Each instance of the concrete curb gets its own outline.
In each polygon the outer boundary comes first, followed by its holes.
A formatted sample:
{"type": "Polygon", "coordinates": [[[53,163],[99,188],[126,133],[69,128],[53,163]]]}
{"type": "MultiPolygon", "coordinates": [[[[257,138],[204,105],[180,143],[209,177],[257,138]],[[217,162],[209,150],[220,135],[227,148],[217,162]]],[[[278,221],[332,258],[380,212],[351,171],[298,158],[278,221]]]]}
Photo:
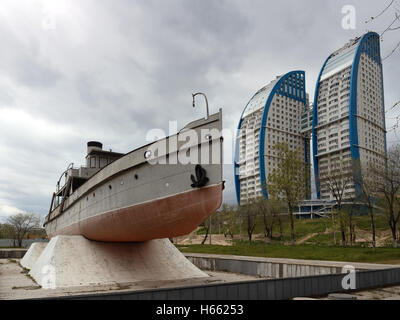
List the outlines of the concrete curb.
{"type": "Polygon", "coordinates": [[[0,249],[0,259],[5,259],[10,258],[15,259],[19,259],[23,258],[23,257],[27,251],[27,249],[0,249]]]}
{"type": "Polygon", "coordinates": [[[186,253],[185,256],[195,265],[202,270],[219,271],[238,273],[265,278],[285,278],[311,276],[329,274],[337,274],[342,272],[342,268],[346,266],[350,266],[354,267],[356,271],[369,270],[383,270],[393,268],[400,268],[400,265],[373,264],[367,263],[329,261],[327,261],[287,259],[277,258],[252,257],[228,255],[202,254],[186,253]]]}

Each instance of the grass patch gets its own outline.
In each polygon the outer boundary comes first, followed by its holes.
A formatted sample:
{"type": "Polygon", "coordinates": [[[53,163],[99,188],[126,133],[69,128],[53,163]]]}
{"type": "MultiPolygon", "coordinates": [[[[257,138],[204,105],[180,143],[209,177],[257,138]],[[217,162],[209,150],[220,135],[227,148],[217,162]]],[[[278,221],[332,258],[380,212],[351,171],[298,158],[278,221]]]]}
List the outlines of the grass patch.
{"type": "Polygon", "coordinates": [[[17,287],[19,286],[13,286],[12,289],[15,290],[36,290],[41,289],[41,286],[23,286],[17,287]]]}
{"type": "MultiPolygon", "coordinates": [[[[370,231],[371,229],[371,220],[370,216],[355,216],[353,218],[357,227],[363,230],[370,231]]],[[[388,224],[387,217],[381,214],[382,215],[375,215],[374,218],[375,228],[380,231],[389,230],[389,226],[388,224]]]]}
{"type": "Polygon", "coordinates": [[[22,266],[20,262],[18,264],[21,269],[22,269],[21,273],[26,274],[28,274],[30,270],[22,266]]]}
{"type": "Polygon", "coordinates": [[[247,241],[236,241],[233,246],[203,245],[185,245],[185,248],[177,246],[180,251],[187,253],[203,253],[220,254],[265,257],[302,259],[311,260],[343,261],[356,262],[379,263],[400,263],[400,248],[378,248],[346,247],[341,247],[318,245],[303,245],[289,246],[278,244],[268,244],[261,242],[255,242],[250,245],[247,241]]]}
{"type": "MultiPolygon", "coordinates": [[[[319,245],[331,246],[334,242],[334,237],[333,232],[329,232],[331,233],[322,233],[315,236],[311,238],[306,241],[308,244],[319,245]]],[[[341,236],[339,232],[336,232],[336,238],[339,243],[340,239],[341,236]]]]}

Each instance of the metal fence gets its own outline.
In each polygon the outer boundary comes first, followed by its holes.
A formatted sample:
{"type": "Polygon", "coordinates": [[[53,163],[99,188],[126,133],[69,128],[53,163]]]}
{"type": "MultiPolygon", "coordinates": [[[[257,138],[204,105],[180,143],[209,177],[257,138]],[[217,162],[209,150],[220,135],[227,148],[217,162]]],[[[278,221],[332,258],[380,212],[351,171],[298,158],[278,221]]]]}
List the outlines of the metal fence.
{"type": "MultiPolygon", "coordinates": [[[[24,248],[28,248],[32,243],[37,242],[48,242],[48,240],[44,239],[23,239],[22,241],[22,245],[24,248]]],[[[12,239],[0,239],[0,248],[3,247],[13,247],[14,245],[14,240],[12,239]]],[[[18,243],[19,242],[15,241],[15,244],[18,245],[18,243]]]]}
{"type": "MultiPolygon", "coordinates": [[[[324,296],[330,293],[334,293],[345,292],[342,286],[342,280],[348,274],[328,274],[323,275],[267,280],[259,280],[231,283],[213,284],[185,287],[157,289],[124,292],[102,293],[75,296],[57,297],[57,299],[100,300],[284,300],[296,297],[313,297],[324,296]]],[[[392,269],[360,271],[356,272],[356,290],[361,290],[400,284],[400,268],[394,268],[392,269]]]]}

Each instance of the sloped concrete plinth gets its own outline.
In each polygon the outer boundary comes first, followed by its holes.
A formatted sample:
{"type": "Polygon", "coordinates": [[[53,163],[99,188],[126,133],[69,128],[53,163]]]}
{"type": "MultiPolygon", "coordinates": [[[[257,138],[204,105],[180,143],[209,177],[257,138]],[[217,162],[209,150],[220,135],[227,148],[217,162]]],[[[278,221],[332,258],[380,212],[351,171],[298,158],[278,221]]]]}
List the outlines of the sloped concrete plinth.
{"type": "Polygon", "coordinates": [[[53,288],[92,285],[98,285],[135,282],[149,280],[176,280],[194,278],[208,277],[208,275],[196,267],[167,239],[160,239],[137,243],[111,243],[91,241],[81,236],[57,236],[52,238],[40,256],[33,265],[29,273],[36,281],[40,285],[45,288],[53,288]]]}
{"type": "Polygon", "coordinates": [[[23,267],[28,269],[32,269],[33,265],[37,260],[47,245],[49,243],[45,242],[34,242],[36,243],[32,243],[28,250],[23,257],[20,262],[20,263],[23,267]]]}

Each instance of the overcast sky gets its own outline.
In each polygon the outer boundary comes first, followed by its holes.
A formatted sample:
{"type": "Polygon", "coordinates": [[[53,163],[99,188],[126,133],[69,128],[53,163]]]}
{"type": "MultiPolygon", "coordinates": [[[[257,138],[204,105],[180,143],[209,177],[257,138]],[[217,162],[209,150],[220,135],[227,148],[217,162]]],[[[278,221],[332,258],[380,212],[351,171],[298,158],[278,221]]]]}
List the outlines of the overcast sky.
{"type": "MultiPolygon", "coordinates": [[[[0,51],[0,218],[18,212],[33,212],[44,215],[48,210],[52,193],[59,176],[69,163],[83,164],[87,140],[103,141],[104,148],[119,152],[127,152],[144,144],[147,131],[154,128],[168,129],[169,121],[178,120],[178,128],[206,113],[200,99],[196,108],[192,109],[191,92],[203,91],[208,95],[211,113],[223,108],[224,128],[234,131],[244,106],[256,91],[279,75],[297,69],[306,70],[307,90],[313,98],[316,79],[323,63],[328,55],[354,37],[371,30],[381,33],[393,19],[395,10],[400,10],[400,1],[372,23],[364,24],[367,19],[381,12],[390,1],[362,0],[358,1],[284,0],[279,1],[255,0],[145,0],[141,1],[123,0],[2,0],[0,8],[0,36],[2,47],[0,51]],[[342,29],[342,7],[349,4],[356,8],[356,29],[342,29]]],[[[385,97],[387,110],[400,98],[398,75],[400,71],[400,54],[397,52],[384,62],[385,97]]],[[[387,56],[400,40],[400,30],[387,32],[382,43],[382,56],[387,56]]],[[[235,202],[232,166],[225,165],[223,178],[227,181],[224,200],[231,203],[235,202]]],[[[392,131],[388,136],[389,145],[400,141],[400,133],[396,136],[392,131]]],[[[393,119],[387,119],[387,128],[391,126],[393,119]]],[[[387,116],[393,118],[397,112],[390,112],[387,116]]],[[[230,153],[231,147],[227,145],[225,153],[230,153]]]]}

